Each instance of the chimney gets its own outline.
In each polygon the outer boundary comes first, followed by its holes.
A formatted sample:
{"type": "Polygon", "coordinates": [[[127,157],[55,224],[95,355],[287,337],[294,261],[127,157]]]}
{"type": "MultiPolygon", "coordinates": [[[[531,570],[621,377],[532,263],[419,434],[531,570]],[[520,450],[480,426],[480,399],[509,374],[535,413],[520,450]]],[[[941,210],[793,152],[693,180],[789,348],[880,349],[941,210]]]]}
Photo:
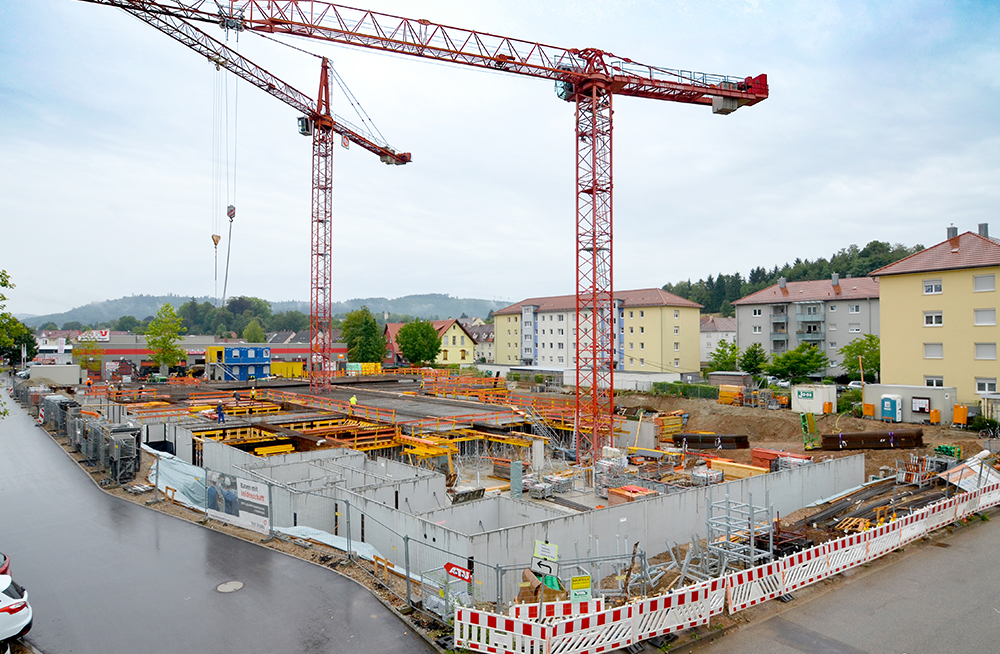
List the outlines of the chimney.
{"type": "Polygon", "coordinates": [[[839,286],[839,273],[834,272],[833,274],[832,272],[832,278],[831,280],[832,286],[836,287],[839,286]]]}
{"type": "Polygon", "coordinates": [[[778,284],[779,288],[784,289],[786,286],[786,280],[783,276],[778,279],[778,284]]]}
{"type": "Polygon", "coordinates": [[[958,232],[957,227],[952,225],[947,228],[947,238],[950,239],[954,238],[958,236],[958,232]]]}
{"type": "Polygon", "coordinates": [[[978,223],[978,231],[979,235],[985,238],[989,238],[988,227],[988,223],[978,223]]]}

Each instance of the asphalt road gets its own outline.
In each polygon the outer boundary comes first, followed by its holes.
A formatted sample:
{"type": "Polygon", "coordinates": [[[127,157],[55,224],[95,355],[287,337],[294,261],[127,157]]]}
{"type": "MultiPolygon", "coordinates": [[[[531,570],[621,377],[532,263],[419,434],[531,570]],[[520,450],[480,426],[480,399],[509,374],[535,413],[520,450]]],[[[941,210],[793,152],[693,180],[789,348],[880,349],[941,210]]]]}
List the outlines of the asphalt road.
{"type": "Polygon", "coordinates": [[[979,522],[959,530],[942,541],[947,547],[925,546],[912,555],[892,565],[875,570],[805,604],[729,635],[698,651],[719,654],[912,654],[951,652],[997,652],[1000,647],[1000,521],[995,515],[989,523],[979,522]]]}
{"type": "Polygon", "coordinates": [[[331,571],[105,494],[3,390],[11,414],[0,422],[0,550],[11,556],[13,577],[28,589],[35,622],[27,640],[44,654],[222,652],[272,652],[362,654],[377,652],[429,652],[433,649],[359,585],[331,571]],[[242,581],[244,588],[228,594],[219,593],[215,587],[227,581],[242,581]]]}

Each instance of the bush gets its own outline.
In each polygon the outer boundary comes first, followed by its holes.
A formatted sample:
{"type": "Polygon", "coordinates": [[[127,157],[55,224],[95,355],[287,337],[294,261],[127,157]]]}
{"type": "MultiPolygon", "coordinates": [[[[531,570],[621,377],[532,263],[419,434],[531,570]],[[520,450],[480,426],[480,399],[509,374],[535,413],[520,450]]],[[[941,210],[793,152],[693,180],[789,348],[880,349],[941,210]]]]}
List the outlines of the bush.
{"type": "Polygon", "coordinates": [[[540,384],[544,383],[544,375],[538,374],[534,376],[534,381],[536,384],[540,384]]]}
{"type": "Polygon", "coordinates": [[[710,385],[696,384],[690,384],[678,382],[655,382],[652,384],[651,395],[713,399],[718,399],[718,387],[710,385]]]}
{"type": "Polygon", "coordinates": [[[850,389],[843,392],[839,397],[837,403],[837,409],[838,413],[852,413],[857,417],[861,417],[862,413],[860,403],[863,401],[861,389],[850,389]],[[858,403],[857,407],[853,406],[858,403]]]}
{"type": "Polygon", "coordinates": [[[986,418],[980,414],[978,414],[970,419],[968,423],[968,430],[979,431],[986,429],[997,430],[1000,424],[998,421],[986,418]]]}
{"type": "Polygon", "coordinates": [[[520,381],[520,373],[509,373],[506,378],[509,381],[516,382],[520,381]]]}

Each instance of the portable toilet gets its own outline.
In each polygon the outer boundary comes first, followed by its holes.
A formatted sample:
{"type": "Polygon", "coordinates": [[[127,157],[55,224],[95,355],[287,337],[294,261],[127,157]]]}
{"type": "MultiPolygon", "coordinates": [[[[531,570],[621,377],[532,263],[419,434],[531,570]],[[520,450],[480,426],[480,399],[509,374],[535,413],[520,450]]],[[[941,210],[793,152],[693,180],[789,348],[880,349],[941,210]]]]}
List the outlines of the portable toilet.
{"type": "Polygon", "coordinates": [[[902,406],[903,400],[901,395],[891,394],[883,394],[881,397],[881,420],[885,422],[902,422],[902,406]]]}

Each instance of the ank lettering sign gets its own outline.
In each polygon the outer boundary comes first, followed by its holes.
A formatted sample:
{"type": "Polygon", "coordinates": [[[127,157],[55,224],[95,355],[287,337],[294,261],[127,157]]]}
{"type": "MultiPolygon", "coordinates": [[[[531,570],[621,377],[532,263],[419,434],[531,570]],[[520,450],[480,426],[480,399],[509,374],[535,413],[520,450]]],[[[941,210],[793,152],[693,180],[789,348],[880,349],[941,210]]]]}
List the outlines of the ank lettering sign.
{"type": "Polygon", "coordinates": [[[797,390],[797,395],[798,399],[814,399],[814,392],[811,390],[797,390]]]}
{"type": "Polygon", "coordinates": [[[450,575],[458,579],[467,583],[472,583],[472,572],[468,569],[452,563],[447,563],[444,567],[445,571],[450,575]]]}

